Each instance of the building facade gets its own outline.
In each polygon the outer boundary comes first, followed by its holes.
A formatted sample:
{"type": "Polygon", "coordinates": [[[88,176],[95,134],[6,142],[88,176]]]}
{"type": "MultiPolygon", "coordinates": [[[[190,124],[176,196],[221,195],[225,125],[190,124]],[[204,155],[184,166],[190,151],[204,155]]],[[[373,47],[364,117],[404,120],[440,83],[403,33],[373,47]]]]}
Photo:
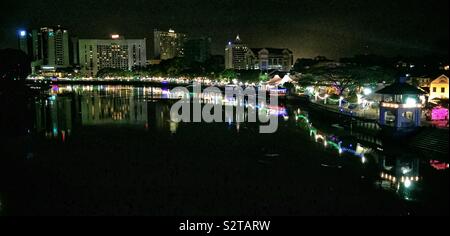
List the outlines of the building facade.
{"type": "Polygon", "coordinates": [[[174,30],[162,31],[155,29],[154,32],[154,59],[158,59],[165,60],[174,58],[179,57],[184,57],[184,45],[187,38],[187,34],[175,32],[174,30]]]}
{"type": "Polygon", "coordinates": [[[200,38],[196,38],[188,39],[185,43],[185,57],[188,61],[203,62],[210,58],[211,54],[211,38],[207,37],[198,37],[200,38]]]}
{"type": "Polygon", "coordinates": [[[238,34],[235,39],[234,42],[230,42],[226,45],[225,50],[225,69],[233,69],[240,70],[247,69],[246,56],[247,52],[248,54],[249,49],[246,44],[243,43],[240,38],[238,34]]]}
{"type": "Polygon", "coordinates": [[[246,65],[246,69],[258,69],[263,71],[268,70],[290,71],[293,66],[293,54],[291,50],[284,48],[252,48],[248,50],[245,56],[246,65]]]}
{"type": "Polygon", "coordinates": [[[26,30],[19,30],[18,33],[18,47],[21,51],[25,52],[31,59],[33,57],[32,52],[32,44],[31,46],[32,40],[32,34],[26,30]]]}
{"type": "Polygon", "coordinates": [[[34,36],[38,38],[33,39],[35,47],[41,47],[41,49],[37,48],[33,48],[38,53],[38,58],[43,60],[42,62],[44,66],[62,67],[66,67],[70,66],[69,45],[69,33],[67,29],[58,26],[54,28],[45,27],[33,33],[33,37],[34,36]]]}
{"type": "Polygon", "coordinates": [[[443,75],[440,76],[431,82],[430,87],[430,91],[429,100],[436,99],[434,98],[439,98],[448,99],[449,97],[449,79],[447,76],[443,75]]]}
{"type": "Polygon", "coordinates": [[[82,76],[95,77],[98,71],[105,68],[112,68],[126,70],[130,70],[135,66],[146,66],[147,59],[146,58],[146,39],[125,39],[113,35],[112,39],[79,39],[79,57],[81,73],[82,76]]]}
{"type": "Polygon", "coordinates": [[[32,62],[32,72],[33,74],[38,70],[42,69],[42,67],[49,68],[65,68],[71,66],[70,53],[71,50],[69,42],[69,34],[68,30],[60,26],[54,27],[43,27],[39,29],[27,30],[23,30],[19,31],[19,48],[29,56],[32,62]]]}

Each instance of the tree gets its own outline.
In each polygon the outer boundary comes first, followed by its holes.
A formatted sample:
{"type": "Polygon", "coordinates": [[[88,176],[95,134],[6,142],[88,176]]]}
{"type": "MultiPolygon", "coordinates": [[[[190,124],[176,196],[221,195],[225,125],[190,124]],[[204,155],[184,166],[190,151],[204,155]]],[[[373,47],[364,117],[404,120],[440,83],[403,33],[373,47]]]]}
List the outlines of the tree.
{"type": "Polygon", "coordinates": [[[269,81],[269,77],[267,73],[260,73],[259,77],[259,81],[261,82],[265,82],[269,81]]]}
{"type": "Polygon", "coordinates": [[[12,80],[17,79],[22,80],[26,79],[27,76],[31,74],[31,63],[27,55],[23,51],[14,49],[4,49],[0,51],[0,80],[12,80]]]}
{"type": "Polygon", "coordinates": [[[223,79],[230,80],[238,78],[237,77],[237,72],[236,74],[235,70],[231,69],[224,69],[226,70],[222,71],[221,76],[220,75],[221,79],[223,79]]]}
{"type": "Polygon", "coordinates": [[[295,93],[295,86],[294,84],[290,82],[287,82],[282,85],[284,89],[285,88],[287,90],[287,94],[289,95],[293,93],[295,93]]]}
{"type": "Polygon", "coordinates": [[[238,76],[239,80],[245,83],[245,82],[250,83],[255,83],[259,82],[260,75],[260,71],[258,70],[240,70],[238,76]]]}
{"type": "MultiPolygon", "coordinates": [[[[308,82],[312,83],[316,83],[320,85],[330,85],[336,88],[339,96],[340,96],[347,90],[353,90],[357,87],[369,84],[374,84],[382,81],[389,82],[393,81],[395,77],[395,72],[388,69],[376,66],[371,67],[348,64],[336,64],[332,66],[329,65],[312,67],[308,72],[308,76],[305,76],[308,82]]],[[[305,79],[299,81],[305,85],[305,79]]]]}

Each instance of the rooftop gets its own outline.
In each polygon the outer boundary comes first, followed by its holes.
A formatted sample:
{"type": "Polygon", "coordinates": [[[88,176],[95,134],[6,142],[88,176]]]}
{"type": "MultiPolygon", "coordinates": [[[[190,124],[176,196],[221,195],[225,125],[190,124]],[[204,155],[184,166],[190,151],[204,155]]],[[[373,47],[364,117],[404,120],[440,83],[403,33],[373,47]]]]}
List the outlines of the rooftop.
{"type": "Polygon", "coordinates": [[[406,83],[396,82],[378,91],[375,93],[382,94],[400,95],[404,94],[415,95],[419,95],[426,94],[426,92],[425,91],[421,89],[406,83]]]}

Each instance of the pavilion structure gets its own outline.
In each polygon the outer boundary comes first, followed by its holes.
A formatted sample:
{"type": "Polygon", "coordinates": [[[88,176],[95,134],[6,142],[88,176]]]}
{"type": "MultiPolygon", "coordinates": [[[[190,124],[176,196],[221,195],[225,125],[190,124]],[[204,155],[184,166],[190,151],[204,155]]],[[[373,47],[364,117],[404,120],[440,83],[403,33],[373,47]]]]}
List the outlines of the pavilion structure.
{"type": "Polygon", "coordinates": [[[393,127],[395,131],[409,130],[420,126],[422,105],[419,97],[427,93],[426,92],[416,87],[401,81],[397,81],[392,84],[376,92],[376,93],[381,94],[381,100],[379,108],[379,122],[382,127],[393,127]]]}

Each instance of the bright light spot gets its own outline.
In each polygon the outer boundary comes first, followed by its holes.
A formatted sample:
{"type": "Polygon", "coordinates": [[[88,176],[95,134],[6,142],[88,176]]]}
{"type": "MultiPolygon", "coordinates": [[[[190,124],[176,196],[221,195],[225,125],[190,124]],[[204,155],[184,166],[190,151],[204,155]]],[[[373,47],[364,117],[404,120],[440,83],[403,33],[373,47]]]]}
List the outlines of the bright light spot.
{"type": "Polygon", "coordinates": [[[418,103],[417,102],[414,98],[407,98],[406,101],[406,105],[409,106],[414,106],[418,103]]]}
{"type": "Polygon", "coordinates": [[[404,186],[407,188],[409,188],[411,185],[412,184],[410,180],[408,179],[407,178],[404,182],[404,186]]]}
{"type": "Polygon", "coordinates": [[[121,36],[117,34],[114,34],[110,36],[112,37],[110,38],[115,39],[117,39],[121,36]]]}
{"type": "Polygon", "coordinates": [[[25,30],[21,30],[19,33],[19,34],[21,37],[25,37],[26,35],[26,31],[25,30]]]}
{"type": "Polygon", "coordinates": [[[367,95],[366,96],[371,94],[372,93],[372,89],[370,88],[364,88],[363,93],[365,94],[363,95],[367,95]]]}
{"type": "Polygon", "coordinates": [[[361,160],[363,164],[366,163],[366,159],[363,155],[361,159],[361,160]]]}

